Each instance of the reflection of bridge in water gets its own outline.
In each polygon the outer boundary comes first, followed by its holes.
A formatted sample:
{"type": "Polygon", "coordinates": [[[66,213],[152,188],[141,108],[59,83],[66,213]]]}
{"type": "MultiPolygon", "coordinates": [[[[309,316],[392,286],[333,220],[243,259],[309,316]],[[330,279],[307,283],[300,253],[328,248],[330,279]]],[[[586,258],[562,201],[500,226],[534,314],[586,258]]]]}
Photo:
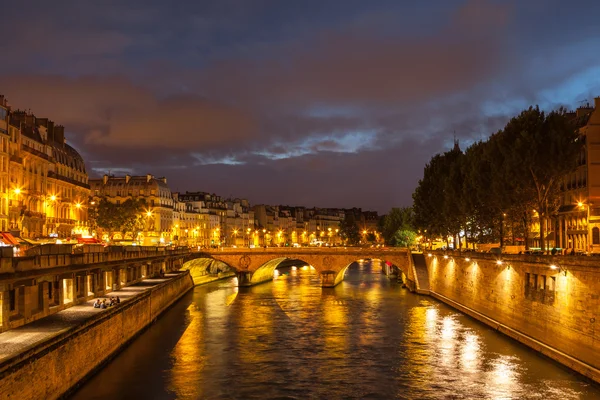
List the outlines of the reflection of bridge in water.
{"type": "Polygon", "coordinates": [[[320,274],[323,287],[333,287],[341,282],[348,267],[353,263],[362,259],[378,259],[382,261],[382,267],[386,276],[397,272],[402,274],[409,287],[414,290],[419,288],[418,280],[410,250],[403,248],[378,249],[374,248],[351,248],[337,247],[335,248],[258,248],[254,249],[236,248],[225,248],[191,253],[184,258],[183,269],[188,269],[196,281],[207,273],[207,269],[212,269],[212,274],[229,269],[234,270],[238,278],[238,286],[249,286],[272,280],[274,271],[281,263],[291,260],[297,260],[311,266],[320,274]]]}

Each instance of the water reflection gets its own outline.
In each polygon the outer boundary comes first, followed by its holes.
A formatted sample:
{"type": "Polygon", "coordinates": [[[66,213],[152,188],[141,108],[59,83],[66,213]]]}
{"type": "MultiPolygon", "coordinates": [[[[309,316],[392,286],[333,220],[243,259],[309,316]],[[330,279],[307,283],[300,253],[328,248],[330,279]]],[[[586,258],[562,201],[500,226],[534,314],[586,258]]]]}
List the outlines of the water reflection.
{"type": "Polygon", "coordinates": [[[171,353],[172,360],[171,374],[172,378],[169,384],[168,389],[176,394],[178,398],[202,398],[201,387],[197,384],[201,379],[206,363],[203,332],[204,318],[196,304],[191,304],[188,308],[190,321],[189,325],[171,353]]]}
{"type": "Polygon", "coordinates": [[[378,399],[401,398],[437,399],[600,398],[598,389],[515,342],[428,297],[411,294],[381,274],[381,267],[367,261],[349,267],[344,281],[335,288],[322,289],[315,269],[302,265],[279,270],[272,283],[238,289],[232,281],[223,281],[196,288],[188,303],[173,308],[73,397],[78,399],[98,398],[209,399],[250,398],[365,398],[378,399]]]}

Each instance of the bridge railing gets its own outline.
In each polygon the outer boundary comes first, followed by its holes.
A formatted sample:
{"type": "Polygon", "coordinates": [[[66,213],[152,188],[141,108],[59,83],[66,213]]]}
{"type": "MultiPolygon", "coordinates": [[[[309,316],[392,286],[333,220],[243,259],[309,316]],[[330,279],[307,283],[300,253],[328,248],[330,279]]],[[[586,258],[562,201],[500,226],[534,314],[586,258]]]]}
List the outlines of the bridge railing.
{"type": "Polygon", "coordinates": [[[392,247],[343,247],[339,246],[337,247],[268,247],[266,248],[262,247],[248,248],[244,247],[240,248],[234,248],[226,247],[211,249],[204,249],[200,251],[194,251],[194,253],[206,253],[210,254],[225,253],[233,253],[237,254],[242,253],[260,253],[269,252],[292,253],[330,253],[353,252],[359,253],[372,252],[393,252],[404,253],[408,252],[408,248],[392,247]]]}

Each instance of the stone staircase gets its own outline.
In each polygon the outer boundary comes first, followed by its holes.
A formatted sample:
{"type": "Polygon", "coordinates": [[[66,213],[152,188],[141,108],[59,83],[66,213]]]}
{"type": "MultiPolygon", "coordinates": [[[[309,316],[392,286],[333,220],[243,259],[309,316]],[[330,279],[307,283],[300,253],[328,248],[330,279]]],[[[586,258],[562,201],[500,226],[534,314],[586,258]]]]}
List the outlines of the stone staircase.
{"type": "Polygon", "coordinates": [[[429,294],[430,289],[428,272],[425,257],[425,255],[421,253],[411,253],[412,258],[412,262],[414,269],[416,280],[416,289],[417,293],[429,294]]]}

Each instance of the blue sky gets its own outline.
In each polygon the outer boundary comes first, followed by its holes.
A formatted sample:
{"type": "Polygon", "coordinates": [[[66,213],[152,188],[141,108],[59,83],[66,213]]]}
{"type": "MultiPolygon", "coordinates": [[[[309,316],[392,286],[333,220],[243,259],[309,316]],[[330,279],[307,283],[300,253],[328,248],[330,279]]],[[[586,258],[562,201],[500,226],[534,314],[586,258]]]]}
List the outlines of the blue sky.
{"type": "Polygon", "coordinates": [[[3,6],[0,50],[5,56],[0,64],[0,90],[15,108],[27,109],[66,126],[68,141],[82,152],[92,177],[109,171],[166,176],[173,191],[200,190],[248,198],[252,203],[287,204],[327,207],[360,207],[385,213],[392,207],[407,206],[425,165],[434,154],[449,149],[456,134],[463,148],[474,141],[486,138],[529,104],[551,109],[563,105],[571,109],[600,95],[600,35],[596,20],[600,7],[597,1],[530,0],[526,1],[475,0],[445,0],[421,2],[393,0],[286,1],[262,0],[179,1],[172,4],[159,1],[69,1],[54,2],[25,0],[3,6]]]}

